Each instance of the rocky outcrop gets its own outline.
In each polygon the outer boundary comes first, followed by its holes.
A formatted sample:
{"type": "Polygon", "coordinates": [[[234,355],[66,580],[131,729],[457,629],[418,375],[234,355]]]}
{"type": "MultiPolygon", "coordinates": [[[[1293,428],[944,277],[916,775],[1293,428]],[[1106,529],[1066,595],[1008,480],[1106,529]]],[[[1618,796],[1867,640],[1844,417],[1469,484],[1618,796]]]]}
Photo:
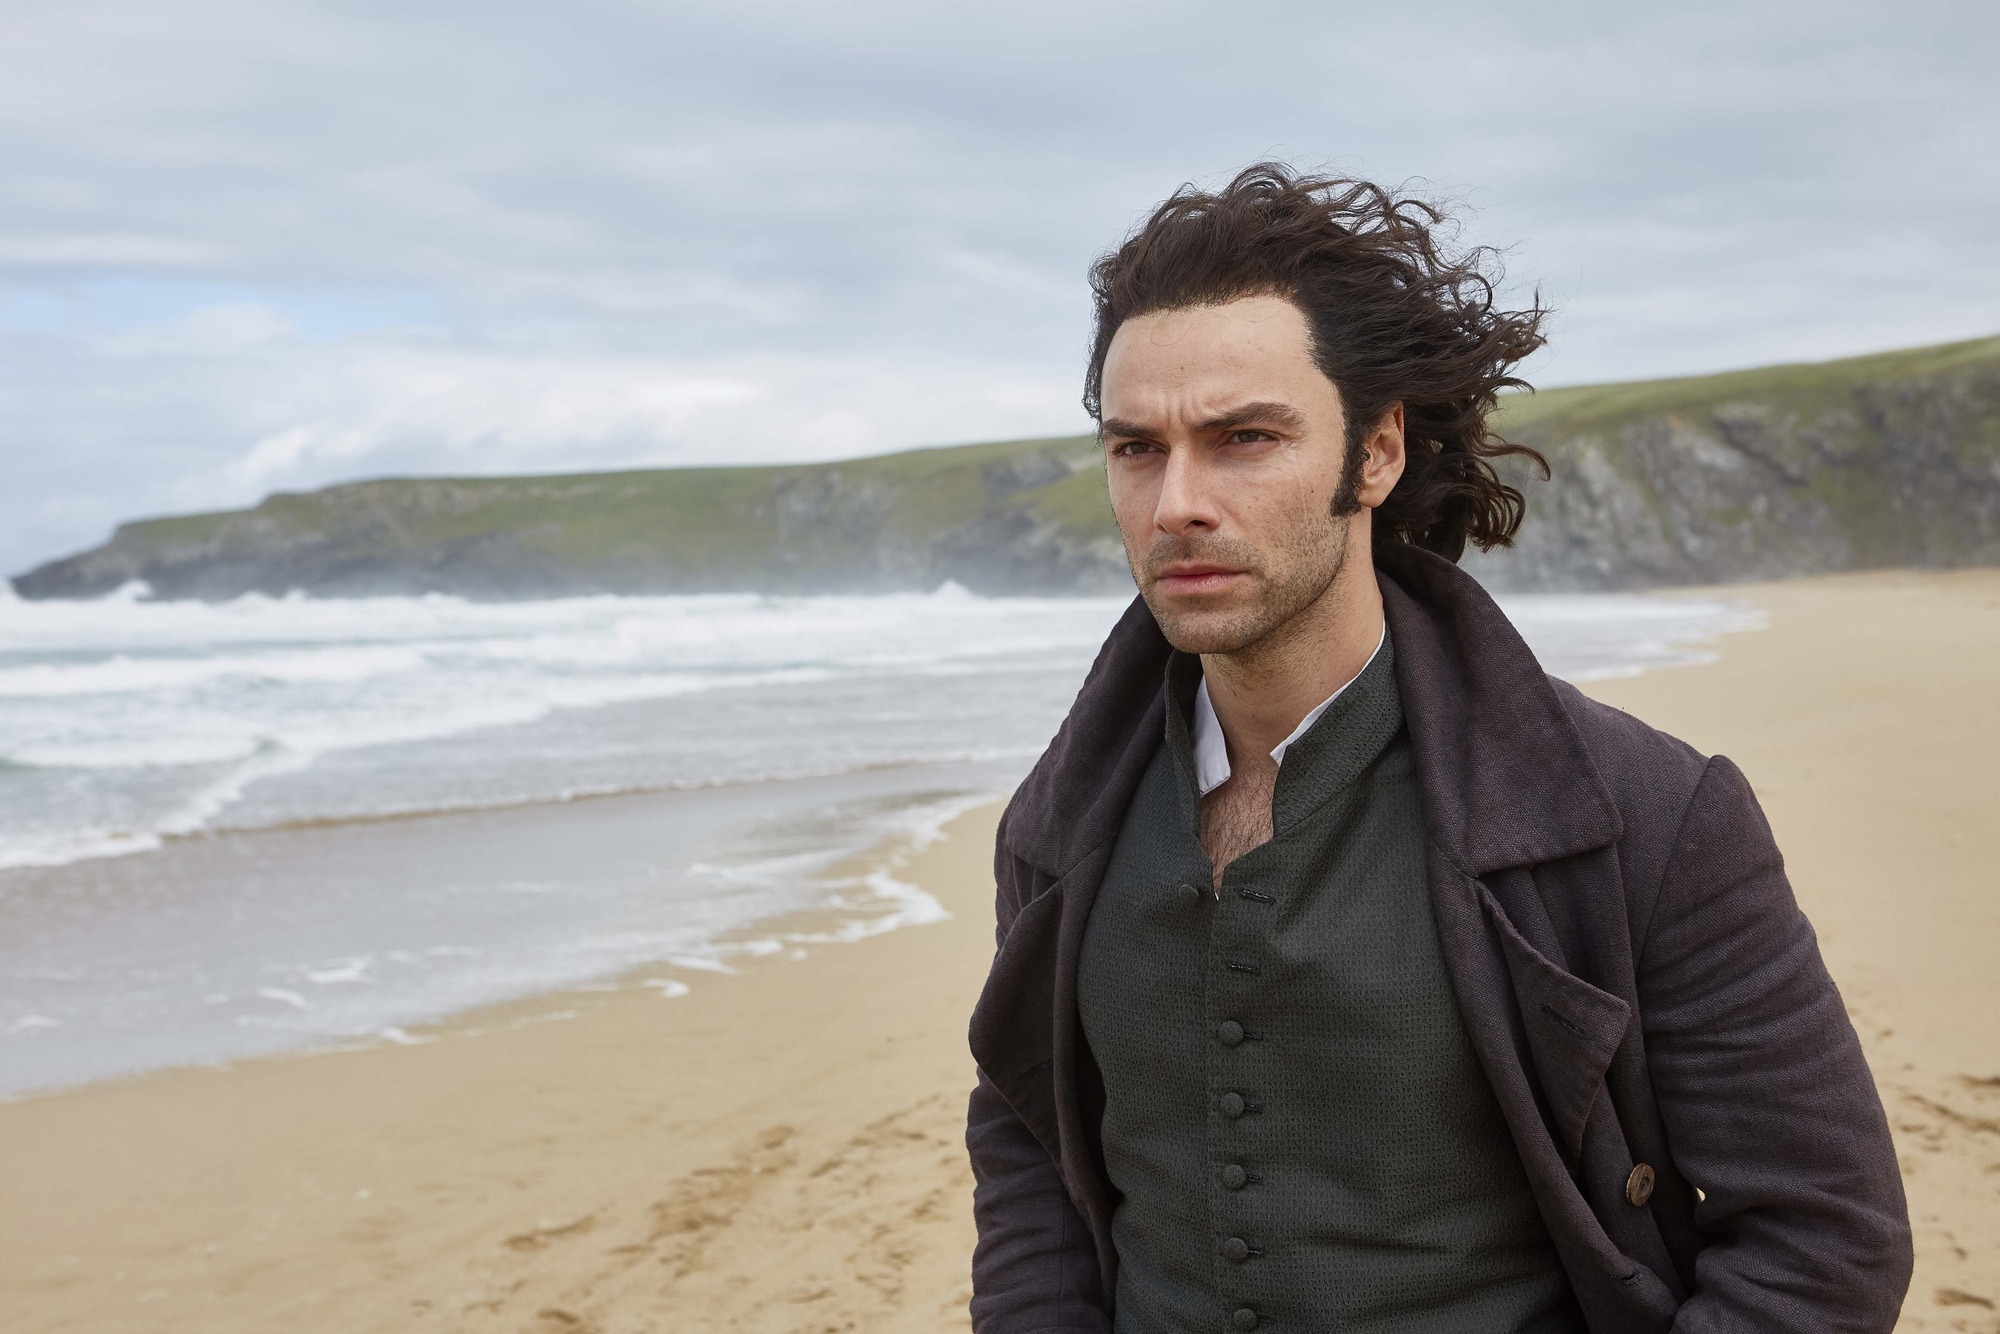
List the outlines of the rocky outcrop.
{"type": "MultiPolygon", "coordinates": [[[[670,470],[537,478],[379,480],[271,497],[254,509],[129,523],[98,548],[32,570],[13,581],[22,597],[91,597],[142,580],[157,597],[221,599],[251,592],[344,596],[438,591],[491,600],[596,592],[879,591],[933,587],[950,579],[978,592],[1104,593],[1130,588],[1093,441],[1073,438],[929,450],[816,466],[670,470]]],[[[2000,339],[1697,379],[1561,390],[1508,402],[1500,429],[1548,456],[1552,481],[1510,464],[1508,475],[1529,495],[1529,519],[1514,550],[1467,557],[1468,566],[1493,585],[1524,589],[1605,589],[1722,582],[1874,567],[2000,563],[2000,339]]]]}
{"type": "Polygon", "coordinates": [[[2000,339],[1973,344],[1652,386],[1559,391],[1509,414],[1509,437],[1543,450],[1554,474],[1548,483],[1516,466],[1508,474],[1529,496],[1529,518],[1514,549],[1467,563],[1488,582],[1531,589],[1604,589],[1736,581],[1889,566],[1932,567],[2000,563],[2000,339]]]}

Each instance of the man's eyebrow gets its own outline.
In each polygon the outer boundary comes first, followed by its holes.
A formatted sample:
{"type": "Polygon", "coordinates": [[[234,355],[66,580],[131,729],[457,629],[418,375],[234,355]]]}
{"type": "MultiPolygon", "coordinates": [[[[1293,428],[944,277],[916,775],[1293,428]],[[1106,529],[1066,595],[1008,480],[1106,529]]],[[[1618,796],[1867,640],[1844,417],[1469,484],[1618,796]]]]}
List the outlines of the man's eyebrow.
{"type": "Polygon", "coordinates": [[[1306,424],[1302,414],[1287,404],[1273,401],[1259,401],[1245,404],[1203,422],[1199,429],[1205,433],[1220,433],[1253,425],[1264,424],[1273,425],[1294,431],[1302,431],[1306,424]]]}
{"type": "MultiPolygon", "coordinates": [[[[1286,404],[1274,401],[1256,401],[1241,405],[1201,423],[1197,429],[1204,433],[1221,433],[1257,424],[1273,425],[1296,432],[1305,430],[1306,422],[1302,413],[1286,404]]],[[[1152,428],[1119,418],[1105,418],[1099,423],[1099,439],[1124,438],[1150,438],[1158,433],[1152,428]]]]}

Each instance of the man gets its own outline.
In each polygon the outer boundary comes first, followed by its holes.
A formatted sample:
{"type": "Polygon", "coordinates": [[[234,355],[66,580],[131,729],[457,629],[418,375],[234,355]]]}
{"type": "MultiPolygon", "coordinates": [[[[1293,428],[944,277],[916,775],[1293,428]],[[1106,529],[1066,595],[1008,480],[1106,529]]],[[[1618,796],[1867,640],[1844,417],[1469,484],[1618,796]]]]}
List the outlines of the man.
{"type": "Polygon", "coordinates": [[[1545,675],[1495,604],[1454,563],[1466,544],[1504,545],[1523,512],[1488,460],[1520,450],[1485,424],[1517,361],[1541,344],[1540,313],[1497,310],[1482,255],[1441,248],[1437,212],[1362,183],[1306,178],[1263,164],[1215,195],[1184,189],[1093,271],[1098,318],[1085,402],[1100,421],[1112,505],[1141,596],[1111,634],[1062,729],[1007,809],[997,851],[999,949],[970,1030],[980,1070],[967,1137],[977,1181],[973,1321],[980,1334],[1104,1331],[1538,1331],[1889,1331],[1909,1277],[1912,1252],[1897,1163],[1869,1071],[1746,779],[1723,757],[1710,759],[1545,675]]]}

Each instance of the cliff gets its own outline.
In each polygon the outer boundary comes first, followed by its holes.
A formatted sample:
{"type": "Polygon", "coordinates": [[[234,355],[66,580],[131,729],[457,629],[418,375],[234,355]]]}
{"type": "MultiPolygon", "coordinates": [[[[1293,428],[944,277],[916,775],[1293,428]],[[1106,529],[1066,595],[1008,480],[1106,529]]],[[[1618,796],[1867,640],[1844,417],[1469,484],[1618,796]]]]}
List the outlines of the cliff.
{"type": "Polygon", "coordinates": [[[1554,476],[1547,484],[1516,466],[1503,470],[1529,497],[1529,517],[1513,549],[1467,561],[1490,584],[1533,589],[1604,589],[1737,581],[1889,566],[1938,567],[2000,563],[2000,337],[1823,363],[1775,367],[1707,377],[1556,390],[1511,401],[1500,419],[1506,435],[1543,451],[1554,476]]]}
{"type": "Polygon", "coordinates": [[[387,479],[271,496],[253,509],[127,523],[104,546],[36,568],[13,581],[23,598],[92,596],[143,579],[158,597],[220,599],[251,591],[346,596],[439,591],[487,600],[597,592],[774,591],[877,591],[934,587],[950,578],[976,591],[1093,591],[1130,586],[1107,513],[1095,442],[1086,437],[916,451],[849,462],[804,466],[680,469],[538,477],[387,479]]]}
{"type": "MultiPolygon", "coordinates": [[[[270,497],[253,509],[128,522],[106,544],[16,577],[22,597],[92,597],[141,579],[161,598],[225,598],[251,591],[339,596],[436,591],[494,600],[608,591],[871,591],[933,587],[948,578],[979,592],[1091,592],[1129,589],[1093,441],[1083,437],[931,449],[825,465],[657,470],[541,477],[374,480],[270,497]]],[[[1529,519],[1515,550],[1467,560],[1470,568],[1495,586],[1538,589],[1603,589],[1730,581],[1882,566],[2000,563],[2000,338],[1851,359],[1705,377],[1557,390],[1509,399],[1500,429],[1550,458],[1552,482],[1509,468],[1530,499],[1529,519]]]]}

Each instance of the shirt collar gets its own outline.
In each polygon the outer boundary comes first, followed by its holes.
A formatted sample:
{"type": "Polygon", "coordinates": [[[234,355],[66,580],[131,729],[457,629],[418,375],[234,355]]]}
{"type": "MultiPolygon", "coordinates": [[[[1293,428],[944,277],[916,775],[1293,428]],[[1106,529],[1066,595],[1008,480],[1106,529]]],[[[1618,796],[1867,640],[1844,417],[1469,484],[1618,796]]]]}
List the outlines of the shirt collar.
{"type": "MultiPolygon", "coordinates": [[[[1199,794],[1204,797],[1229,779],[1232,772],[1224,735],[1212,705],[1205,679],[1197,687],[1193,709],[1192,744],[1196,782],[1199,794]]],[[[1306,733],[1362,672],[1358,673],[1305,715],[1295,728],[1270,753],[1274,762],[1282,765],[1286,751],[1306,733]]],[[[1386,641],[1386,619],[1377,644],[1361,671],[1372,664],[1386,641]]]]}

